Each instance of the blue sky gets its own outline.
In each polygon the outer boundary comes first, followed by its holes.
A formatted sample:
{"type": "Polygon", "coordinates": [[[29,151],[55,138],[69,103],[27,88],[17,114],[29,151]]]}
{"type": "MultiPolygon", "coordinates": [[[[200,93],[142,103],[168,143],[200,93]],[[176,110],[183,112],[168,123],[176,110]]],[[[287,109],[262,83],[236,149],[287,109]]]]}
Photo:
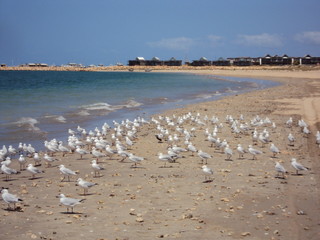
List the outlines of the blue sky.
{"type": "Polygon", "coordinates": [[[0,63],[15,65],[31,62],[60,65],[70,62],[81,63],[85,65],[94,64],[102,64],[107,65],[119,62],[126,64],[128,60],[140,56],[149,59],[155,56],[165,60],[175,57],[182,60],[196,60],[203,56],[211,60],[230,57],[248,56],[257,57],[269,54],[276,55],[303,56],[307,54],[320,57],[320,0],[314,0],[197,0],[75,0],[0,0],[0,63]]]}

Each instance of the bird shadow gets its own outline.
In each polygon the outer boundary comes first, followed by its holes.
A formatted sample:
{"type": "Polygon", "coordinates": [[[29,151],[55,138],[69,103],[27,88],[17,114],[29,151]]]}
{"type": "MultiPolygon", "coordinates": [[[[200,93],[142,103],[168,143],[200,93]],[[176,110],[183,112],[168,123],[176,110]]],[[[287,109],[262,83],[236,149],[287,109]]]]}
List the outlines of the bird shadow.
{"type": "Polygon", "coordinates": [[[82,193],[77,194],[80,196],[87,196],[96,195],[93,193],[88,193],[84,194],[82,193]]]}
{"type": "Polygon", "coordinates": [[[210,183],[214,181],[211,179],[207,180],[206,180],[201,183],[210,183]]]}
{"type": "Polygon", "coordinates": [[[40,176],[39,177],[35,177],[27,178],[30,180],[35,180],[44,178],[40,176]]]}
{"type": "Polygon", "coordinates": [[[14,208],[3,208],[3,210],[10,212],[23,212],[23,209],[19,206],[17,206],[17,207],[13,209],[14,208]]]}
{"type": "Polygon", "coordinates": [[[60,212],[61,214],[65,214],[78,215],[82,215],[85,213],[75,212],[70,212],[66,211],[64,212],[60,212]]]}
{"type": "Polygon", "coordinates": [[[139,166],[141,167],[137,166],[130,166],[131,169],[147,169],[145,167],[139,166]]]}

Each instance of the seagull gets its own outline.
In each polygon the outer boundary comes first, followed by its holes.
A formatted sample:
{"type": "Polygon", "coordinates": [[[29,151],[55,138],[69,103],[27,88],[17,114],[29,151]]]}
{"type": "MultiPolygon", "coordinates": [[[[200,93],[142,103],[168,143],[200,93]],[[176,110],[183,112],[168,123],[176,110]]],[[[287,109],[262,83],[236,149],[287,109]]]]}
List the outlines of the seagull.
{"type": "Polygon", "coordinates": [[[17,170],[10,168],[3,162],[1,162],[1,171],[6,174],[6,179],[4,180],[9,181],[9,176],[12,174],[17,174],[18,172],[17,170]]]}
{"type": "Polygon", "coordinates": [[[198,156],[202,159],[202,164],[205,159],[206,165],[207,163],[207,159],[212,158],[212,156],[211,155],[207,153],[202,151],[203,150],[199,150],[198,152],[198,156]]]}
{"type": "Polygon", "coordinates": [[[101,151],[96,150],[96,147],[92,147],[92,148],[91,154],[95,157],[96,157],[98,162],[99,158],[107,156],[105,154],[100,152],[101,151]]]}
{"type": "Polygon", "coordinates": [[[253,160],[257,159],[256,158],[256,155],[258,155],[262,154],[262,151],[258,150],[253,148],[252,145],[249,145],[248,149],[249,153],[253,155],[253,160]]]}
{"type": "Polygon", "coordinates": [[[56,158],[52,157],[47,154],[44,154],[44,159],[47,163],[47,167],[51,167],[51,163],[55,161],[58,161],[56,158]]]}
{"type": "Polygon", "coordinates": [[[70,181],[70,176],[72,175],[76,175],[77,173],[68,168],[67,169],[64,165],[60,165],[59,168],[60,172],[64,175],[63,180],[62,178],[61,182],[65,179],[66,175],[68,177],[68,181],[70,181]]]}
{"type": "Polygon", "coordinates": [[[36,152],[35,152],[33,157],[34,161],[34,166],[38,166],[41,165],[41,159],[38,153],[36,152]]]}
{"type": "Polygon", "coordinates": [[[197,150],[195,146],[190,143],[189,143],[187,147],[188,150],[192,152],[192,156],[194,156],[194,153],[198,151],[197,150]]]}
{"type": "Polygon", "coordinates": [[[167,154],[158,153],[158,156],[159,160],[164,161],[164,166],[162,167],[166,167],[166,162],[172,162],[173,160],[171,156],[167,154]]]}
{"type": "Polygon", "coordinates": [[[279,177],[279,174],[282,174],[282,178],[285,179],[285,173],[287,173],[287,172],[283,166],[278,162],[276,162],[275,169],[277,172],[277,176],[275,177],[279,177]]]}
{"type": "Polygon", "coordinates": [[[233,156],[233,151],[232,150],[229,146],[228,143],[224,149],[224,153],[227,155],[227,159],[225,160],[231,160],[232,154],[233,156]]]}
{"type": "Polygon", "coordinates": [[[279,151],[278,147],[275,146],[274,143],[271,143],[270,150],[273,154],[273,158],[275,158],[276,155],[280,153],[280,149],[279,151]]]}
{"type": "Polygon", "coordinates": [[[290,128],[292,127],[293,121],[292,117],[291,117],[287,120],[286,125],[289,129],[290,128]]]}
{"type": "Polygon", "coordinates": [[[89,154],[89,152],[84,149],[83,150],[80,146],[76,146],[76,150],[75,151],[80,154],[80,159],[82,159],[82,156],[86,154],[89,154]]]}
{"type": "Polygon", "coordinates": [[[243,148],[241,144],[238,144],[237,147],[237,151],[239,154],[239,159],[242,159],[243,158],[245,153],[247,153],[247,151],[243,148]]]}
{"type": "Polygon", "coordinates": [[[210,168],[206,166],[208,165],[203,165],[202,168],[203,173],[204,171],[205,177],[205,181],[207,181],[207,177],[209,174],[209,181],[210,179],[210,175],[213,175],[213,170],[210,168]]]}
{"type": "Polygon", "coordinates": [[[86,181],[81,178],[78,178],[77,181],[77,185],[78,185],[84,189],[84,195],[86,195],[88,191],[88,189],[98,184],[96,183],[94,183],[86,181]]]}
{"type": "Polygon", "coordinates": [[[35,167],[31,164],[28,164],[27,169],[30,173],[31,171],[32,177],[32,179],[34,179],[36,174],[42,173],[44,172],[35,167]]]}
{"type": "Polygon", "coordinates": [[[14,210],[16,210],[16,203],[23,201],[23,200],[14,195],[9,193],[7,189],[3,189],[1,190],[2,198],[8,205],[8,209],[11,209],[10,204],[13,203],[14,205],[13,211],[14,210]]]}
{"type": "Polygon", "coordinates": [[[263,133],[260,133],[258,139],[262,144],[262,146],[263,148],[265,144],[269,142],[268,138],[263,135],[263,133]]]}
{"type": "Polygon", "coordinates": [[[132,167],[136,167],[137,163],[139,163],[145,159],[142,157],[137,156],[131,153],[129,153],[129,158],[133,163],[134,161],[134,166],[132,167]]]}
{"type": "Polygon", "coordinates": [[[99,165],[96,160],[92,160],[91,163],[92,168],[94,169],[95,176],[96,178],[97,172],[100,177],[100,170],[104,170],[104,168],[99,165]]]}
{"type": "Polygon", "coordinates": [[[71,207],[71,213],[73,213],[73,207],[74,209],[75,205],[77,205],[84,201],[86,199],[76,199],[67,197],[63,194],[60,194],[56,197],[60,198],[60,203],[66,206],[67,206],[67,213],[69,213],[69,207],[71,207]]]}
{"type": "Polygon", "coordinates": [[[25,157],[21,154],[18,160],[20,165],[20,171],[22,171],[25,167],[26,161],[25,157]]]}
{"type": "Polygon", "coordinates": [[[305,167],[301,164],[297,162],[296,158],[292,158],[291,161],[291,165],[294,166],[292,167],[296,169],[296,175],[299,175],[298,171],[300,170],[301,171],[306,171],[309,169],[305,167]]]}
{"type": "Polygon", "coordinates": [[[289,142],[289,146],[294,146],[295,139],[293,135],[291,134],[293,133],[289,133],[288,138],[289,142]]]}
{"type": "Polygon", "coordinates": [[[63,147],[63,142],[61,141],[59,141],[58,146],[59,151],[63,153],[63,157],[66,155],[64,154],[71,152],[71,150],[64,146],[63,147]]]}
{"type": "Polygon", "coordinates": [[[111,148],[110,145],[106,145],[106,148],[105,149],[111,160],[112,155],[116,154],[117,152],[117,150],[111,148]]]}

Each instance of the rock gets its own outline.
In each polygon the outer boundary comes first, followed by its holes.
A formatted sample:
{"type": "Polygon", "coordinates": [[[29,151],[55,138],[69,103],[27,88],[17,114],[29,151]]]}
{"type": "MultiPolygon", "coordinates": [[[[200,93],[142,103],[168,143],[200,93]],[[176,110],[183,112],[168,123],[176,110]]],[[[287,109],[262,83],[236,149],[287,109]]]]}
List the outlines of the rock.
{"type": "Polygon", "coordinates": [[[242,231],[241,236],[250,236],[252,234],[249,232],[243,232],[242,231]]]}
{"type": "Polygon", "coordinates": [[[184,214],[182,215],[182,219],[189,219],[193,218],[193,215],[190,213],[186,214],[184,214]]]}
{"type": "Polygon", "coordinates": [[[136,220],[136,222],[141,222],[139,223],[144,222],[144,219],[141,217],[137,217],[136,220]]]}

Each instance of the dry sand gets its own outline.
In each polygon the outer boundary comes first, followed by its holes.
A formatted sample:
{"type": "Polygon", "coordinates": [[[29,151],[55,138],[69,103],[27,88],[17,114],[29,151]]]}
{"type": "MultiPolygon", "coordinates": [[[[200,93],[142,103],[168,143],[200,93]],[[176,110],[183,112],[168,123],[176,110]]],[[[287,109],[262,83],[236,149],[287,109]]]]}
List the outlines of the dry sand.
{"type": "MultiPolygon", "coordinates": [[[[279,71],[233,71],[211,70],[200,72],[205,74],[259,77],[281,81],[283,85],[269,89],[228,97],[217,101],[198,104],[160,114],[172,118],[182,116],[190,112],[194,117],[198,116],[205,125],[200,125],[188,120],[181,126],[188,130],[195,128],[195,135],[190,140],[197,148],[209,153],[214,157],[207,164],[214,172],[212,182],[204,182],[200,158],[186,151],[175,163],[168,163],[165,169],[157,156],[158,152],[166,153],[167,143],[158,143],[155,134],[159,132],[154,123],[140,127],[134,145],[129,151],[146,159],[136,168],[130,168],[132,163],[128,159],[119,163],[120,157],[114,156],[110,161],[107,156],[99,160],[104,167],[101,177],[95,178],[89,162],[93,159],[91,154],[85,155],[81,161],[78,153],[69,154],[63,158],[61,154],[55,154],[59,161],[52,167],[46,168],[43,160],[39,168],[46,171],[38,179],[30,180],[30,174],[26,171],[11,177],[11,181],[5,181],[5,176],[1,174],[1,185],[24,200],[19,206],[18,211],[9,211],[6,204],[1,200],[0,239],[156,239],[160,238],[173,239],[320,239],[319,149],[314,136],[319,127],[320,71],[299,73],[279,71]],[[264,152],[254,160],[248,152],[243,159],[239,159],[235,148],[239,142],[246,148],[253,143],[251,133],[254,127],[246,134],[242,134],[238,137],[231,131],[230,124],[225,121],[226,116],[230,115],[239,121],[240,113],[244,116],[243,122],[248,122],[258,115],[263,119],[267,117],[276,124],[276,129],[269,124],[257,127],[257,131],[262,132],[265,128],[270,132],[270,140],[282,151],[273,159],[268,143],[264,148],[259,141],[254,147],[264,152]],[[217,135],[221,140],[226,139],[234,153],[230,161],[226,161],[226,155],[210,145],[205,136],[205,129],[213,130],[214,124],[204,119],[206,115],[211,119],[215,115],[223,125],[217,135]],[[75,198],[86,198],[83,203],[75,207],[75,214],[66,213],[66,207],[61,205],[56,197],[60,192],[75,198]],[[61,182],[62,177],[57,167],[60,163],[78,172],[78,177],[72,177],[72,182],[61,182]],[[89,189],[89,195],[83,196],[83,191],[74,181],[79,177],[99,184],[89,189]],[[296,176],[295,171],[290,164],[290,160],[294,157],[311,169],[296,176]],[[280,161],[288,171],[284,179],[276,178],[275,161],[280,161]],[[312,134],[304,136],[297,125],[298,119],[304,119],[310,126],[312,134]],[[295,145],[289,147],[287,137],[290,132],[296,137],[295,145]],[[294,124],[292,128],[285,127],[285,123],[290,117],[294,118],[294,124]]],[[[171,135],[177,133],[180,139],[176,144],[185,148],[182,135],[174,128],[168,128],[171,135]]],[[[18,164],[15,159],[11,166],[18,169],[18,164]]]]}

